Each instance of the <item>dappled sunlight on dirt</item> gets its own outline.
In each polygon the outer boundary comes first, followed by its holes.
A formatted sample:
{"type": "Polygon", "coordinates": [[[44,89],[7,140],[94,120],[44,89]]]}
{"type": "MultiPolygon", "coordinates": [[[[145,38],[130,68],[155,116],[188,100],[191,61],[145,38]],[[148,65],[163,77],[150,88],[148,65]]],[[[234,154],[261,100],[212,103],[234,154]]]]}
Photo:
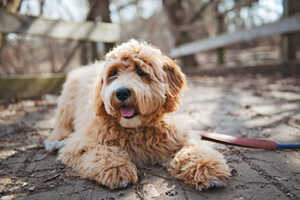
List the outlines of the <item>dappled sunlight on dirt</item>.
{"type": "MultiPolygon", "coordinates": [[[[198,192],[171,177],[162,167],[157,166],[144,168],[139,171],[139,183],[124,190],[118,190],[112,191],[91,181],[80,179],[75,172],[56,161],[56,154],[50,154],[45,151],[42,145],[43,140],[50,134],[53,125],[55,105],[54,101],[42,100],[28,100],[10,104],[0,104],[0,199],[41,199],[45,200],[66,199],[176,199],[266,199],[265,194],[269,194],[267,199],[300,199],[300,191],[298,187],[300,182],[300,150],[272,151],[250,149],[214,144],[225,156],[231,168],[232,177],[225,189],[213,191],[198,192]]],[[[293,78],[270,77],[268,78],[251,76],[253,77],[231,77],[221,78],[198,77],[188,78],[189,88],[184,91],[183,104],[177,114],[195,120],[194,129],[205,131],[214,131],[225,134],[236,136],[271,139],[278,142],[300,142],[300,84],[300,80],[293,78]]]]}

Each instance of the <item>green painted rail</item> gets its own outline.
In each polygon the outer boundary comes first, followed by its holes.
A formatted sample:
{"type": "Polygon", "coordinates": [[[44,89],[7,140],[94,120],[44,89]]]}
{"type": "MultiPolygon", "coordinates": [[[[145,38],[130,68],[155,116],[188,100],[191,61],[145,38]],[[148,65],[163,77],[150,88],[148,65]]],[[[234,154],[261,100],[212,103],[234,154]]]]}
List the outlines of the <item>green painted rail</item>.
{"type": "Polygon", "coordinates": [[[50,74],[46,75],[22,75],[6,77],[0,77],[0,99],[11,99],[26,98],[30,98],[39,97],[46,94],[52,94],[59,93],[65,80],[65,74],[50,74]]]}

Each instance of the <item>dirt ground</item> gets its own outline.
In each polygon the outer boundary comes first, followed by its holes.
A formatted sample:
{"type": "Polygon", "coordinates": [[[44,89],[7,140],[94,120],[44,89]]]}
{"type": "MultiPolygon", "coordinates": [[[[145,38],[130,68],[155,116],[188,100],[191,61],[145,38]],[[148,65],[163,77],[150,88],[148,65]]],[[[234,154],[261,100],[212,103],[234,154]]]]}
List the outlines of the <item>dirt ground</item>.
{"type": "MultiPolygon", "coordinates": [[[[56,155],[47,153],[43,148],[42,142],[52,129],[55,106],[55,97],[47,96],[42,100],[29,100],[8,104],[4,103],[0,104],[0,198],[4,200],[13,199],[44,200],[68,199],[77,200],[158,199],[183,200],[202,199],[213,200],[217,199],[232,200],[273,200],[300,199],[300,150],[271,151],[250,149],[210,143],[226,156],[231,169],[232,176],[229,181],[226,188],[201,192],[194,190],[169,176],[163,168],[157,166],[141,169],[139,175],[139,183],[123,190],[116,190],[112,191],[91,181],[81,179],[70,169],[56,161],[56,155]]],[[[197,121],[196,129],[212,131],[237,136],[264,138],[281,142],[300,142],[300,79],[275,77],[270,78],[260,77],[244,77],[211,78],[199,77],[189,78],[189,88],[185,93],[179,113],[188,115],[197,121]]]]}

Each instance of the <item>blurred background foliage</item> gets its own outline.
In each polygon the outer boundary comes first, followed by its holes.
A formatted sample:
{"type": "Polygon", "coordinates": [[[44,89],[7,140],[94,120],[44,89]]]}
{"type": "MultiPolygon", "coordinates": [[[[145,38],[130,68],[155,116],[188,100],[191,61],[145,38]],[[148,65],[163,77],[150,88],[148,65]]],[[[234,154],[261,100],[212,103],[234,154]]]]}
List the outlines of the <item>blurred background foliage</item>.
{"type": "MultiPolygon", "coordinates": [[[[121,28],[121,38],[118,44],[133,38],[147,41],[160,48],[164,53],[168,53],[174,47],[193,40],[213,37],[220,33],[215,16],[219,13],[227,12],[222,19],[223,27],[222,32],[231,32],[253,27],[276,21],[283,16],[283,0],[164,0],[47,0],[0,0],[0,6],[10,12],[47,18],[79,22],[85,21],[108,22],[120,24],[121,28]],[[244,1],[245,7],[235,10],[229,10],[244,1]],[[207,20],[210,23],[202,23],[207,20]]],[[[53,73],[66,72],[81,65],[92,63],[97,59],[101,59],[105,53],[115,45],[111,43],[100,43],[47,38],[47,37],[11,33],[9,34],[1,34],[0,43],[0,75],[53,73]]],[[[280,37],[275,36],[230,46],[226,51],[227,65],[231,66],[278,62],[280,37]]],[[[213,68],[217,66],[215,55],[207,52],[181,58],[184,67],[213,68]]]]}

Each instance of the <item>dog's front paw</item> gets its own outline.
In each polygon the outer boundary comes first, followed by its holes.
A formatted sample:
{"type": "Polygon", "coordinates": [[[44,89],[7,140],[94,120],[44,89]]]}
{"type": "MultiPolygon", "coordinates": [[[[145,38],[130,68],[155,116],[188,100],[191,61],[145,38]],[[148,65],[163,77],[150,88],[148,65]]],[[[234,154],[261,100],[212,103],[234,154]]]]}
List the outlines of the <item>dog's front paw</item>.
{"type": "Polygon", "coordinates": [[[229,168],[225,161],[221,155],[216,152],[214,156],[210,155],[206,154],[208,151],[202,151],[197,148],[190,147],[186,147],[177,153],[171,162],[168,168],[169,173],[175,177],[181,180],[185,183],[193,187],[198,190],[203,190],[213,188],[220,188],[225,187],[225,181],[230,175],[229,168]]]}
{"type": "Polygon", "coordinates": [[[230,175],[227,165],[222,163],[207,165],[201,162],[197,162],[199,163],[192,163],[191,162],[189,166],[183,166],[178,169],[169,169],[170,173],[177,178],[181,179],[185,183],[191,186],[200,191],[208,189],[224,188],[226,186],[226,182],[225,181],[230,175]]]}
{"type": "Polygon", "coordinates": [[[200,182],[196,184],[195,185],[195,189],[199,190],[200,191],[208,189],[218,189],[225,188],[226,186],[226,182],[224,180],[220,180],[215,178],[210,180],[209,180],[205,182],[200,182]]]}
{"type": "Polygon", "coordinates": [[[97,182],[110,188],[111,189],[123,189],[127,187],[130,184],[136,183],[138,179],[137,172],[135,165],[131,163],[126,164],[114,167],[108,167],[110,166],[104,167],[102,168],[96,179],[97,182]]]}
{"type": "Polygon", "coordinates": [[[50,152],[55,151],[63,147],[64,146],[64,142],[63,140],[61,141],[47,141],[47,139],[44,143],[44,146],[46,150],[50,152]]]}
{"type": "Polygon", "coordinates": [[[188,184],[192,185],[195,189],[202,191],[203,190],[209,189],[224,188],[226,185],[226,180],[230,175],[230,173],[227,165],[224,163],[216,161],[204,162],[198,161],[198,163],[195,163],[193,167],[189,169],[186,173],[191,173],[189,174],[193,177],[192,180],[185,180],[188,184]]]}
{"type": "Polygon", "coordinates": [[[224,188],[226,186],[226,182],[221,180],[215,179],[213,180],[211,180],[208,182],[209,186],[208,188],[210,189],[217,188],[224,188]]]}

